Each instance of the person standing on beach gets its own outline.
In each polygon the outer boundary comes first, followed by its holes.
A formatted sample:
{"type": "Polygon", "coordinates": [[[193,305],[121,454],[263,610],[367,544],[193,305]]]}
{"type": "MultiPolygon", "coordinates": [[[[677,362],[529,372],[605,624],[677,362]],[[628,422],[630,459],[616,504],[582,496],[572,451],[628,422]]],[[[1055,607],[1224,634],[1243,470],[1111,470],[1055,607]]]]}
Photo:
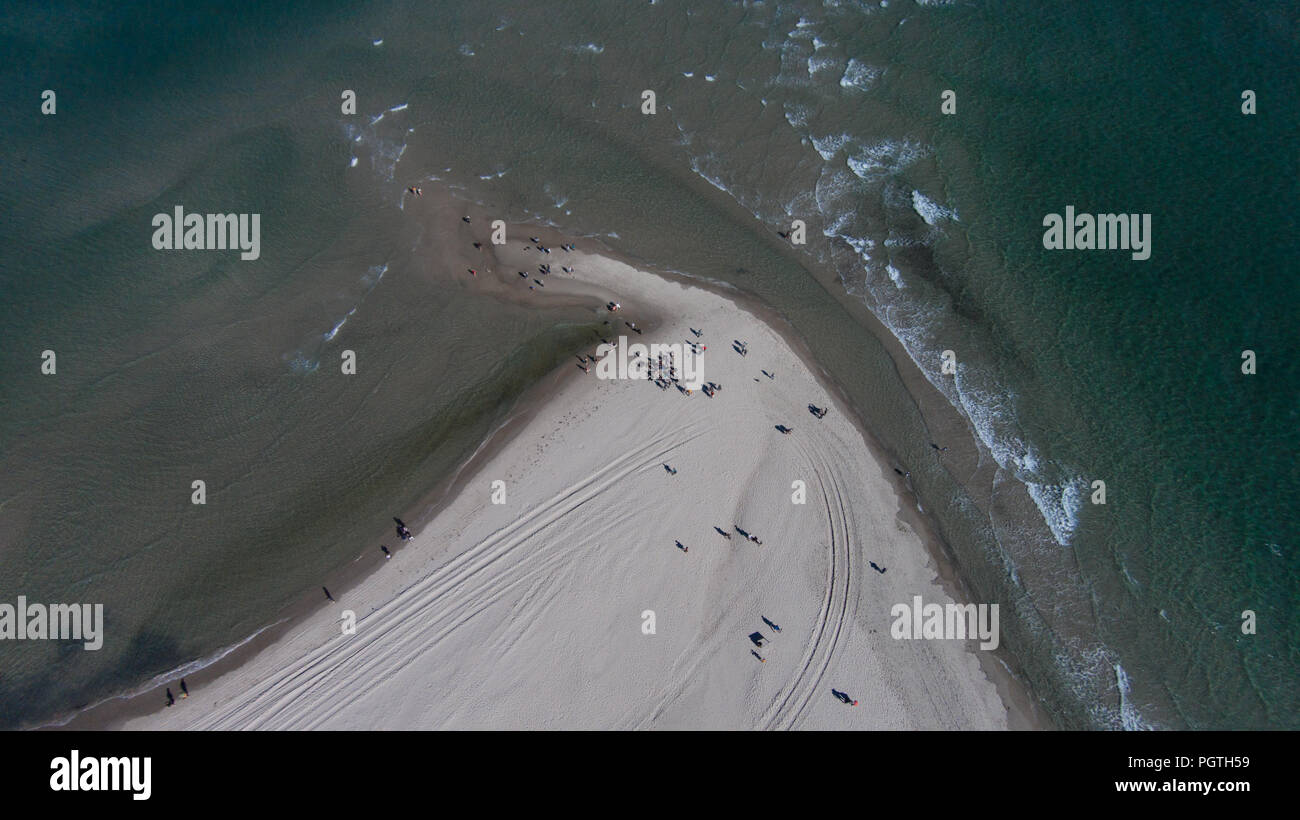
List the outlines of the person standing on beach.
{"type": "Polygon", "coordinates": [[[169,707],[175,704],[175,699],[169,687],[166,690],[166,706],[169,707]]]}

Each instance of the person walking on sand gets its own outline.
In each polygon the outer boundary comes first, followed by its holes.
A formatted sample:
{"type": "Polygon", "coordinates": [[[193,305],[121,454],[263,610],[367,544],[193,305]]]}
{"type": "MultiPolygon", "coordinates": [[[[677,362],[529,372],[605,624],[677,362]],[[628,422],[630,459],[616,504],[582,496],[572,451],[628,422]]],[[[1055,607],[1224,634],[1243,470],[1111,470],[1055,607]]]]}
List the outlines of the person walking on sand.
{"type": "Polygon", "coordinates": [[[854,700],[846,693],[833,689],[832,690],[833,695],[843,703],[846,705],[858,706],[858,701],[854,700]]]}
{"type": "Polygon", "coordinates": [[[169,707],[175,704],[175,699],[169,687],[166,690],[166,706],[169,707]]]}
{"type": "Polygon", "coordinates": [[[688,553],[688,548],[679,541],[675,541],[676,545],[683,553],[688,553]]]}
{"type": "Polygon", "coordinates": [[[386,545],[381,545],[381,549],[386,559],[391,559],[392,555],[389,549],[386,545]]]}
{"type": "Polygon", "coordinates": [[[188,689],[185,680],[182,678],[179,685],[182,693],[182,698],[188,698],[188,689]]]}

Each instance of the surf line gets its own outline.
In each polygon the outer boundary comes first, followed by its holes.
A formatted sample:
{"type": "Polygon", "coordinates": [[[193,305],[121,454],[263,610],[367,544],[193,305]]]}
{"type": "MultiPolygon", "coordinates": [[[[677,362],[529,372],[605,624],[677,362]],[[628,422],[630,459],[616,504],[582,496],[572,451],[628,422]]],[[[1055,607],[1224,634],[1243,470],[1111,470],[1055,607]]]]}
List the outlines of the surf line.
{"type": "Polygon", "coordinates": [[[1042,240],[1044,248],[1051,250],[1115,250],[1131,250],[1133,260],[1149,260],[1151,249],[1151,214],[1076,214],[1073,205],[1067,205],[1064,217],[1056,213],[1049,213],[1044,216],[1042,224],[1046,229],[1042,240]]]}
{"type": "Polygon", "coordinates": [[[214,214],[184,213],[183,206],[176,205],[173,214],[159,213],[154,216],[151,224],[156,229],[152,238],[153,247],[158,250],[214,250],[239,249],[241,260],[257,260],[260,256],[260,214],[214,214]]]}

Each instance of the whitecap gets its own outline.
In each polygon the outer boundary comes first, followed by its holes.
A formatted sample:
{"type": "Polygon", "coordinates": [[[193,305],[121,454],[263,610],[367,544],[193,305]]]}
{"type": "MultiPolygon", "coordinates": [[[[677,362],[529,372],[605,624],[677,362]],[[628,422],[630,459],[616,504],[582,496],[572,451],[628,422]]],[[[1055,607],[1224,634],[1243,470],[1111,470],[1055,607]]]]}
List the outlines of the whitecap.
{"type": "Polygon", "coordinates": [[[877,180],[885,176],[896,174],[927,154],[927,150],[921,144],[910,140],[884,140],[862,148],[846,160],[848,167],[858,178],[869,181],[877,180]]]}
{"type": "Polygon", "coordinates": [[[1113,667],[1116,675],[1116,680],[1120,701],[1120,721],[1123,729],[1129,731],[1142,731],[1149,730],[1153,727],[1144,720],[1130,700],[1131,689],[1128,677],[1124,669],[1119,663],[1115,663],[1113,667]]]}
{"type": "Polygon", "coordinates": [[[955,210],[943,207],[914,189],[912,193],[912,201],[914,209],[928,225],[935,226],[941,220],[958,220],[955,210]]]}
{"type": "Polygon", "coordinates": [[[785,117],[790,125],[797,130],[806,128],[808,124],[809,108],[800,104],[788,102],[784,104],[785,117]]]}
{"type": "Polygon", "coordinates": [[[840,61],[839,58],[832,55],[817,55],[815,54],[807,59],[807,72],[810,77],[816,77],[817,74],[830,70],[837,70],[840,61]]]}
{"type": "Polygon", "coordinates": [[[904,289],[905,285],[901,277],[901,271],[891,263],[886,263],[886,272],[891,280],[898,289],[904,289]]]}
{"type": "Polygon", "coordinates": [[[812,145],[823,159],[828,161],[834,158],[853,138],[847,134],[811,137],[812,145]]]}
{"type": "Polygon", "coordinates": [[[841,87],[866,91],[876,82],[883,72],[880,68],[862,63],[851,57],[839,82],[841,87]]]}

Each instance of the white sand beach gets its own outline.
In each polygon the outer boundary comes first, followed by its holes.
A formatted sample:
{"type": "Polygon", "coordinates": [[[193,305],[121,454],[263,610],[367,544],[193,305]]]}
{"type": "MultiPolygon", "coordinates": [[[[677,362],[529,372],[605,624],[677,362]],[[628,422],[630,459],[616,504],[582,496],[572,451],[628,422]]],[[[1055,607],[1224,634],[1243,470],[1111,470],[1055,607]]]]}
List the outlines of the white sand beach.
{"type": "MultiPolygon", "coordinates": [[[[894,640],[890,607],[919,595],[928,603],[950,602],[922,539],[902,518],[891,466],[877,462],[858,428],[776,329],[730,299],[588,253],[555,251],[545,293],[588,299],[596,321],[611,320],[611,341],[705,344],[702,379],[723,385],[715,396],[660,388],[644,380],[602,380],[573,363],[557,376],[561,386],[459,487],[452,499],[381,569],[298,623],[251,659],[192,691],[189,698],[118,725],[133,729],[992,729],[1008,727],[1008,709],[967,640],[894,640]],[[356,613],[355,635],[342,634],[345,609],[356,613]],[[493,504],[493,481],[505,482],[505,503],[493,504]],[[846,692],[860,704],[849,707],[832,696],[832,688],[846,692]],[[806,504],[793,503],[796,480],[806,485],[806,504]],[[624,321],[647,322],[643,336],[630,331],[624,321]],[[761,547],[736,533],[736,525],[760,538],[761,547]],[[808,410],[810,403],[830,410],[819,420],[808,410]],[[749,343],[744,357],[732,348],[733,339],[749,343]],[[767,639],[757,650],[748,636],[756,631],[767,639]],[[623,304],[618,313],[605,311],[607,298],[623,304]],[[642,629],[652,611],[654,634],[642,629]]],[[[497,285],[540,261],[517,240],[496,252],[497,285]]]]}

